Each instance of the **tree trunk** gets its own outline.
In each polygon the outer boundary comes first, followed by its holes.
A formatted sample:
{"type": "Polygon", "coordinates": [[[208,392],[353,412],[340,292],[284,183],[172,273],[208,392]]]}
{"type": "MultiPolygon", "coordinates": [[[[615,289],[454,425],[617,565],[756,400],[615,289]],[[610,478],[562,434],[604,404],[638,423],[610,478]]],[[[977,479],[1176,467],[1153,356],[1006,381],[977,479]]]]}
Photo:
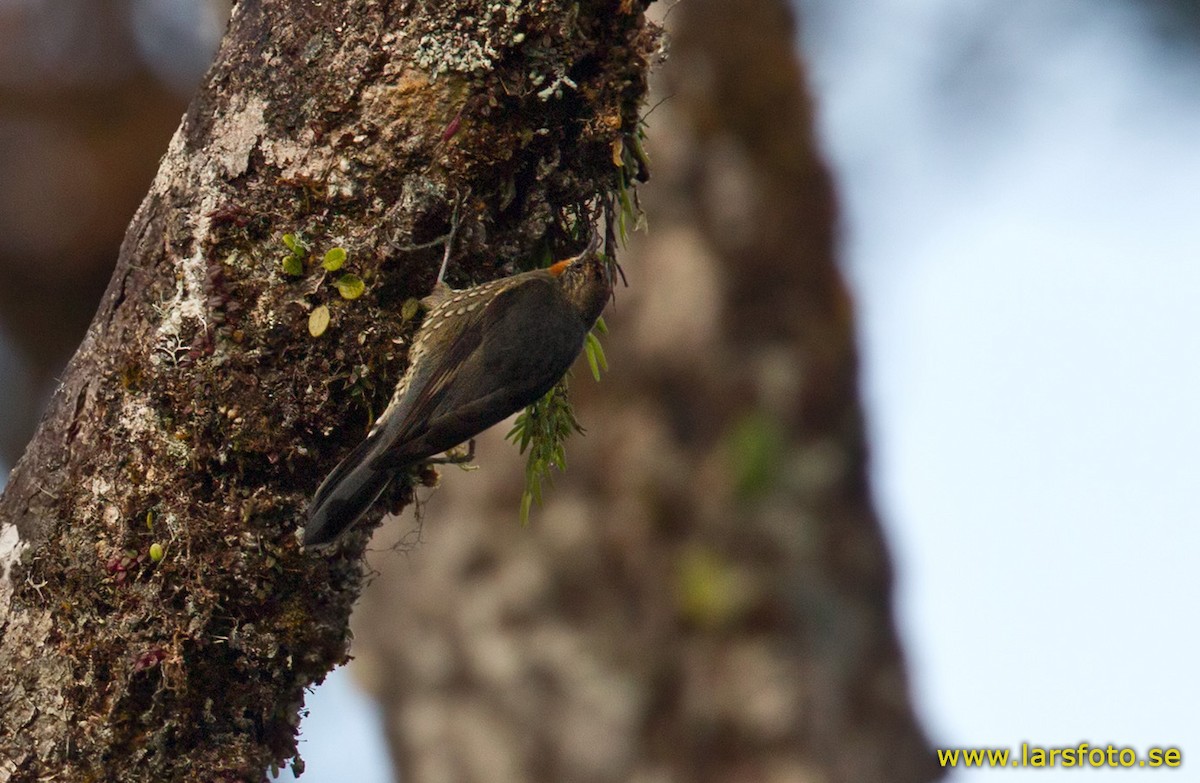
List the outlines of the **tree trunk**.
{"type": "MultiPolygon", "coordinates": [[[[796,59],[793,23],[783,0],[689,0],[670,6],[671,54],[659,87],[665,99],[648,119],[653,180],[643,193],[651,228],[624,263],[630,282],[608,314],[610,372],[598,386],[581,370],[572,384],[587,436],[569,444],[570,470],[557,480],[529,530],[516,525],[521,462],[497,434],[479,443],[481,471],[448,477],[424,505],[421,548],[403,560],[386,551],[371,560],[380,573],[355,616],[356,649],[366,681],[384,703],[390,741],[402,780],[576,783],[599,781],[798,781],[896,782],[934,780],[940,774],[912,711],[892,617],[890,566],[869,496],[851,305],[834,261],[836,211],[830,178],[816,151],[811,109],[796,59]]],[[[377,540],[394,543],[412,523],[402,519],[380,530],[377,540]]]]}
{"type": "Polygon", "coordinates": [[[637,1],[539,3],[529,7],[472,0],[439,3],[389,2],[302,3],[244,0],[237,5],[217,60],[175,135],[149,193],[133,219],[100,309],[0,503],[0,780],[260,780],[266,768],[292,757],[303,690],[346,657],[347,617],[362,584],[362,528],[333,553],[301,552],[294,536],[304,505],[323,475],[363,435],[403,369],[414,320],[401,317],[404,302],[429,292],[442,251],[438,244],[457,205],[460,221],[452,279],[461,282],[503,274],[544,251],[564,252],[567,239],[623,175],[613,162],[613,146],[634,132],[656,36],[637,1]],[[321,270],[323,254],[344,247],[349,260],[335,273],[321,270]],[[310,331],[310,313],[327,306],[330,326],[310,331]]]}

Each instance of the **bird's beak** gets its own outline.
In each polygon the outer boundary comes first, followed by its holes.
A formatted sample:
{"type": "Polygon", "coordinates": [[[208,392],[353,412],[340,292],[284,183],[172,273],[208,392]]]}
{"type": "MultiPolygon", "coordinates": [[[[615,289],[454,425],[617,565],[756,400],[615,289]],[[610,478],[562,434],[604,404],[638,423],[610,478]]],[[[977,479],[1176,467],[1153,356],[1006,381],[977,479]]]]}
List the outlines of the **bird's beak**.
{"type": "Polygon", "coordinates": [[[599,233],[593,230],[590,236],[589,243],[585,249],[577,255],[554,263],[547,269],[554,278],[559,276],[572,264],[585,258],[597,251],[601,243],[601,238],[599,233]]]}

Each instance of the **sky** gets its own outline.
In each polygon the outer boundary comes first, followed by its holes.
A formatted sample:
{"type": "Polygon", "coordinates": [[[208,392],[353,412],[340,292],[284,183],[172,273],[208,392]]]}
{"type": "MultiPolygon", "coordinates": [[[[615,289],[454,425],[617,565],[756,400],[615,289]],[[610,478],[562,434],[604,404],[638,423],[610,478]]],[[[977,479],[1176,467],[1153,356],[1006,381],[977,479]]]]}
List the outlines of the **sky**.
{"type": "MultiPolygon", "coordinates": [[[[1200,748],[1199,632],[1194,619],[1200,557],[1200,304],[1200,55],[1165,44],[1128,6],[1096,0],[800,0],[807,21],[799,42],[810,61],[822,139],[844,203],[843,257],[858,303],[876,496],[897,569],[898,623],[909,662],[914,702],[935,746],[1101,745],[1182,747],[1185,771],[1200,748]]],[[[339,669],[309,697],[301,749],[307,763],[305,783],[347,780],[384,783],[390,774],[374,707],[339,669]]],[[[958,771],[950,781],[1174,780],[1180,770],[1056,770],[958,771]]]]}
{"type": "MultiPolygon", "coordinates": [[[[858,300],[876,493],[898,569],[899,625],[910,663],[915,702],[934,743],[943,747],[1108,744],[1135,748],[1169,745],[1200,753],[1199,633],[1193,620],[1200,559],[1200,362],[1200,87],[1200,56],[1167,46],[1125,5],[1088,2],[963,3],[959,0],[887,0],[843,5],[804,0],[813,13],[800,38],[812,64],[822,137],[844,200],[844,259],[858,300]]],[[[1059,769],[959,773],[950,780],[1162,779],[1173,771],[1059,769]]]]}

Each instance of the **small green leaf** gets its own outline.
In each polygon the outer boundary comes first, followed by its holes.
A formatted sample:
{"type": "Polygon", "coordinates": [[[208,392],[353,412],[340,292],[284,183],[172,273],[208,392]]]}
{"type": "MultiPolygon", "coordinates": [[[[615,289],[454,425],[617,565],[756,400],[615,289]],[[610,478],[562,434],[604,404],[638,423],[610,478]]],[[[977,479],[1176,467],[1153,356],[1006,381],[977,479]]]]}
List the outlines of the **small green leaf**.
{"type": "Polygon", "coordinates": [[[520,522],[522,526],[528,526],[529,520],[529,516],[533,499],[532,494],[528,488],[522,493],[520,508],[520,522]]]}
{"type": "Polygon", "coordinates": [[[599,363],[596,355],[595,346],[597,343],[593,335],[589,333],[586,338],[585,343],[585,353],[588,364],[595,381],[599,382],[601,379],[599,363]]]}
{"type": "Polygon", "coordinates": [[[521,503],[521,523],[526,523],[533,503],[542,504],[542,480],[550,478],[550,468],[564,470],[566,466],[564,441],[574,432],[583,432],[573,414],[567,396],[567,381],[565,377],[543,397],[528,407],[518,416],[512,429],[505,438],[517,443],[522,454],[528,452],[526,467],[526,481],[521,503]]]}
{"type": "Polygon", "coordinates": [[[690,621],[709,628],[721,627],[735,617],[744,606],[746,589],[739,574],[730,561],[723,557],[718,551],[694,545],[681,552],[675,570],[675,592],[681,614],[690,621]]]}
{"type": "Polygon", "coordinates": [[[347,254],[344,248],[338,247],[334,247],[325,253],[323,260],[322,265],[326,270],[331,272],[336,271],[342,267],[346,260],[347,254]]]}
{"type": "Polygon", "coordinates": [[[620,206],[617,216],[617,233],[618,237],[623,244],[627,243],[628,237],[627,220],[633,215],[633,209],[626,184],[624,173],[619,173],[617,177],[617,195],[620,206]]]}
{"type": "Polygon", "coordinates": [[[365,285],[361,278],[353,274],[346,274],[339,278],[335,283],[340,295],[345,299],[350,300],[356,299],[361,296],[365,289],[365,285]]]}
{"type": "Polygon", "coordinates": [[[310,334],[314,337],[320,337],[328,328],[330,321],[330,312],[328,306],[322,305],[315,308],[310,314],[308,321],[308,329],[310,334]]]}
{"type": "Polygon", "coordinates": [[[786,447],[782,426],[776,419],[763,411],[755,410],[743,415],[726,434],[727,450],[736,493],[741,500],[752,500],[762,497],[775,486],[781,474],[786,447]]]}
{"type": "Polygon", "coordinates": [[[593,334],[589,333],[589,335],[592,339],[594,344],[598,362],[602,371],[607,372],[609,368],[603,347],[599,339],[593,334]]]}
{"type": "Polygon", "coordinates": [[[149,550],[149,556],[152,562],[157,563],[161,561],[165,555],[163,546],[159,543],[155,542],[150,545],[149,550]]]}
{"type": "Polygon", "coordinates": [[[302,252],[302,244],[295,234],[289,233],[285,233],[282,237],[283,244],[294,254],[298,252],[302,252]]]}
{"type": "Polygon", "coordinates": [[[299,276],[303,275],[303,258],[296,255],[287,255],[282,260],[282,268],[284,273],[291,276],[299,276]]]}
{"type": "Polygon", "coordinates": [[[406,322],[412,320],[417,314],[420,308],[420,301],[415,298],[409,298],[402,304],[401,314],[402,320],[406,322]]]}
{"type": "Polygon", "coordinates": [[[586,335],[585,342],[585,349],[586,357],[595,380],[599,382],[601,378],[601,371],[608,372],[608,366],[602,345],[594,332],[590,332],[586,335]]]}

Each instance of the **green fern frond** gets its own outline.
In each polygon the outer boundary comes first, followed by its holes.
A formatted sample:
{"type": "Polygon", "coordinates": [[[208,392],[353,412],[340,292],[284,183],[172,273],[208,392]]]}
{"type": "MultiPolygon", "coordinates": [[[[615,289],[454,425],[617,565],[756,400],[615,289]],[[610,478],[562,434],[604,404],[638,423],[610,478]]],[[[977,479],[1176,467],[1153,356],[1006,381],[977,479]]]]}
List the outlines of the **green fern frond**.
{"type": "Polygon", "coordinates": [[[541,486],[543,479],[549,479],[551,467],[562,471],[566,469],[565,442],[573,432],[583,433],[583,429],[575,418],[567,394],[567,378],[565,377],[539,400],[526,408],[517,418],[514,427],[505,437],[517,444],[522,455],[528,451],[526,467],[526,485],[521,499],[520,516],[522,525],[527,525],[532,504],[542,502],[541,486]]]}

